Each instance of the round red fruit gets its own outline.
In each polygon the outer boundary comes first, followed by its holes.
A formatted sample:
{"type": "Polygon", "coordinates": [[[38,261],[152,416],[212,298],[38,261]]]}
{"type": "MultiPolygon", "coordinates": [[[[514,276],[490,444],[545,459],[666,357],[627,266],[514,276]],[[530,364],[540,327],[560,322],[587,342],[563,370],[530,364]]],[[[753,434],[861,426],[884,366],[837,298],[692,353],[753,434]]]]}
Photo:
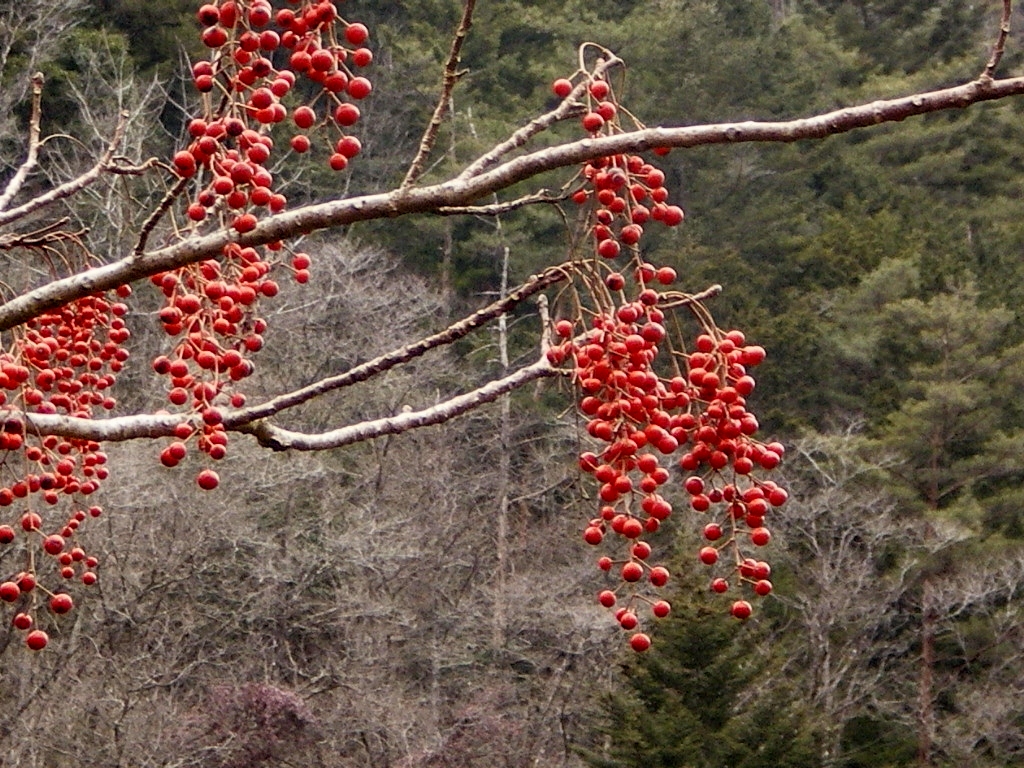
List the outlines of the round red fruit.
{"type": "Polygon", "coordinates": [[[669,571],[662,566],[657,566],[651,569],[650,580],[653,585],[657,587],[661,587],[665,585],[669,578],[669,571]]]}
{"type": "Polygon", "coordinates": [[[719,556],[718,551],[713,547],[708,546],[701,548],[699,554],[699,558],[701,562],[707,565],[714,565],[718,560],[719,556]]]}
{"type": "Polygon", "coordinates": [[[63,537],[57,534],[55,534],[45,537],[43,545],[44,549],[48,554],[57,555],[62,551],[65,545],[65,541],[63,537]]]}
{"type": "Polygon", "coordinates": [[[716,541],[722,537],[723,533],[720,525],[716,523],[709,523],[704,528],[703,532],[704,538],[710,541],[716,541]]]}
{"type": "Polygon", "coordinates": [[[13,625],[20,630],[26,630],[31,628],[33,621],[31,615],[24,613],[17,613],[13,620],[13,625]]]}
{"type": "Polygon", "coordinates": [[[0,528],[0,544],[7,544],[13,541],[16,535],[14,529],[8,525],[2,525],[0,528]]]}
{"type": "Polygon", "coordinates": [[[643,568],[639,563],[633,562],[629,562],[625,564],[624,563],[621,574],[624,581],[631,582],[637,582],[643,577],[643,568]]]}
{"type": "Polygon", "coordinates": [[[347,88],[348,94],[355,99],[362,99],[368,96],[372,90],[372,86],[369,80],[363,77],[356,77],[349,82],[347,88]]]}
{"type": "Polygon", "coordinates": [[[356,105],[345,103],[340,105],[335,109],[334,118],[337,123],[342,126],[350,126],[355,124],[360,118],[360,111],[356,105]]]}
{"type": "Polygon", "coordinates": [[[49,640],[48,636],[43,630],[32,630],[26,637],[26,645],[32,650],[41,650],[45,648],[49,640]]]}
{"type": "Polygon", "coordinates": [[[622,628],[626,630],[631,630],[636,628],[639,622],[634,612],[628,610],[623,612],[618,616],[618,620],[622,628]]]}
{"type": "Polygon", "coordinates": [[[572,81],[564,78],[561,78],[554,81],[552,88],[553,93],[560,98],[564,99],[570,94],[573,89],[572,81]]]}
{"type": "Polygon", "coordinates": [[[610,608],[616,604],[616,597],[615,593],[609,590],[605,590],[600,592],[598,598],[599,602],[602,606],[610,608]]]}
{"type": "Polygon", "coordinates": [[[725,579],[721,578],[716,578],[711,582],[710,587],[711,590],[717,593],[723,593],[727,591],[729,587],[728,583],[725,579]]]}
{"type": "Polygon", "coordinates": [[[336,152],[343,155],[347,158],[351,159],[358,155],[361,150],[361,143],[358,138],[351,136],[345,136],[336,143],[336,152]]]}
{"type": "Polygon", "coordinates": [[[348,42],[353,45],[361,45],[368,39],[369,33],[367,27],[360,23],[354,23],[348,25],[345,30],[345,37],[348,42]]]}
{"type": "Polygon", "coordinates": [[[52,596],[50,603],[50,607],[51,611],[57,614],[64,614],[69,612],[73,607],[73,602],[71,596],[65,593],[59,593],[52,596]]]}
{"type": "Polygon", "coordinates": [[[583,116],[581,121],[584,129],[585,130],[590,133],[595,133],[601,130],[605,123],[604,118],[599,114],[595,112],[589,112],[583,116]]]}
{"type": "Polygon", "coordinates": [[[15,582],[8,581],[6,582],[0,583],[0,600],[7,602],[14,602],[21,596],[21,590],[15,582]]]}
{"type": "Polygon", "coordinates": [[[252,214],[247,213],[239,216],[233,221],[233,227],[237,232],[242,233],[252,231],[257,225],[257,218],[252,214]]]}
{"type": "Polygon", "coordinates": [[[584,533],[584,540],[589,544],[596,546],[602,542],[604,535],[600,528],[593,526],[589,526],[584,533]]]}
{"type": "Polygon", "coordinates": [[[293,119],[296,125],[300,128],[304,130],[308,129],[314,125],[316,121],[316,114],[314,110],[307,106],[300,106],[294,110],[293,119]]]}
{"type": "Polygon", "coordinates": [[[214,490],[219,484],[219,476],[215,471],[208,469],[203,469],[197,476],[197,484],[204,490],[214,490]]]}
{"type": "Polygon", "coordinates": [[[643,524],[637,518],[629,518],[623,522],[621,534],[630,539],[637,539],[643,532],[643,524]]]}
{"type": "Polygon", "coordinates": [[[671,612],[671,605],[666,601],[662,600],[654,603],[652,607],[652,611],[655,616],[659,618],[664,618],[671,612]]]}
{"type": "Polygon", "coordinates": [[[754,589],[755,593],[761,596],[765,596],[771,593],[773,586],[770,581],[763,579],[755,582],[754,589]]]}
{"type": "Polygon", "coordinates": [[[641,653],[647,651],[651,645],[651,641],[648,635],[641,633],[635,633],[630,639],[630,647],[636,652],[641,653]]]}
{"type": "Polygon", "coordinates": [[[770,532],[767,528],[759,527],[751,532],[750,537],[753,544],[757,546],[764,546],[768,544],[771,538],[770,532]]]}
{"type": "Polygon", "coordinates": [[[733,603],[730,610],[732,616],[740,620],[744,620],[750,617],[752,613],[752,608],[749,602],[740,600],[733,603]]]}

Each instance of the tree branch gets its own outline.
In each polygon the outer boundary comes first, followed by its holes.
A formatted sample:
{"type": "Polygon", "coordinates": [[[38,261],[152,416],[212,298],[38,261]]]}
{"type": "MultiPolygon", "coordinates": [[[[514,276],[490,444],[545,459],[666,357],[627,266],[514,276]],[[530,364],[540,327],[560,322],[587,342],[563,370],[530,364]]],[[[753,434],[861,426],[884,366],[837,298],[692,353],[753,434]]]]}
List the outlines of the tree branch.
{"type": "Polygon", "coordinates": [[[472,24],[472,17],[475,6],[475,0],[466,0],[460,22],[453,38],[448,58],[444,68],[441,93],[430,121],[425,131],[416,154],[401,185],[404,188],[414,184],[423,172],[425,162],[431,151],[436,140],[437,134],[447,112],[453,90],[461,74],[458,69],[461,58],[461,50],[472,24]]]}
{"type": "MultiPolygon", "coordinates": [[[[125,132],[128,116],[128,112],[122,112],[112,138],[106,150],[94,166],[83,174],[28,201],[17,208],[5,211],[0,211],[0,227],[23,217],[55,201],[69,197],[94,182],[103,172],[107,170],[125,132]]],[[[65,302],[60,302],[57,306],[65,302]]]]}
{"type": "Polygon", "coordinates": [[[332,391],[364,381],[378,374],[423,355],[429,350],[455,342],[486,323],[504,314],[526,299],[552,285],[570,278],[569,264],[550,268],[532,277],[501,300],[496,301],[440,332],[380,356],[340,374],[326,378],[305,387],[276,397],[262,404],[230,412],[223,418],[227,428],[236,428],[259,419],[263,419],[332,391]]]}
{"type": "Polygon", "coordinates": [[[435,211],[442,208],[469,205],[478,199],[545,172],[576,165],[603,156],[644,151],[657,147],[690,147],[745,142],[790,142],[820,138],[939,111],[964,108],[976,103],[1024,94],[1024,76],[992,81],[979,79],[959,86],[851,107],[817,116],[782,122],[747,122],[672,128],[649,128],[601,138],[589,138],[520,156],[470,178],[453,180],[426,187],[409,187],[388,192],[310,205],[267,218],[252,231],[241,236],[225,231],[188,239],[165,248],[141,254],[57,280],[21,295],[0,307],[0,331],[17,326],[39,313],[100,290],[106,290],[164,271],[216,256],[226,244],[260,245],[325,228],[342,226],[362,221],[435,211]]]}
{"type": "Polygon", "coordinates": [[[38,161],[38,151],[40,144],[41,99],[42,90],[45,78],[41,72],[37,72],[31,77],[32,89],[31,114],[30,112],[28,149],[26,159],[8,183],[3,193],[0,197],[0,212],[4,211],[20,190],[30,171],[34,168],[38,161]]]}
{"type": "Polygon", "coordinates": [[[1003,0],[1003,9],[999,27],[999,32],[996,41],[994,42],[990,58],[984,70],[979,79],[983,80],[988,79],[992,79],[1004,53],[1005,48],[1005,44],[1010,32],[1010,23],[1012,12],[1012,0],[1003,0]]]}
{"type": "MultiPolygon", "coordinates": [[[[440,332],[378,357],[338,375],[332,376],[254,406],[224,411],[223,424],[229,430],[253,433],[253,423],[309,401],[332,391],[359,383],[425,354],[429,350],[455,342],[481,326],[507,312],[528,298],[571,276],[570,265],[559,265],[533,276],[502,299],[494,302],[440,332]]],[[[103,419],[88,419],[62,415],[18,413],[18,417],[26,420],[30,431],[99,442],[118,442],[141,438],[169,437],[173,435],[175,427],[182,423],[200,424],[195,414],[168,414],[136,415],[103,419]]],[[[541,309],[542,328],[547,328],[546,304],[541,309]]],[[[510,383],[511,389],[536,378],[538,374],[518,383],[510,383]]],[[[542,335],[541,352],[547,351],[546,335],[542,335]]],[[[458,410],[452,415],[458,415],[475,406],[469,403],[464,410],[458,410]]],[[[432,408],[443,413],[446,402],[432,408]]],[[[487,393],[489,386],[499,384],[492,382],[479,390],[487,393]]],[[[363,425],[358,424],[344,429],[355,430],[363,425]]],[[[0,411],[0,416],[15,413],[0,411]]]]}
{"type": "Polygon", "coordinates": [[[485,404],[496,400],[503,395],[532,381],[545,377],[560,375],[560,371],[552,367],[544,355],[536,362],[505,377],[489,382],[481,387],[423,410],[406,412],[393,416],[348,426],[322,433],[312,434],[290,431],[259,420],[236,430],[253,435],[261,445],[277,450],[315,451],[341,447],[387,435],[402,433],[412,429],[440,424],[485,404]]]}

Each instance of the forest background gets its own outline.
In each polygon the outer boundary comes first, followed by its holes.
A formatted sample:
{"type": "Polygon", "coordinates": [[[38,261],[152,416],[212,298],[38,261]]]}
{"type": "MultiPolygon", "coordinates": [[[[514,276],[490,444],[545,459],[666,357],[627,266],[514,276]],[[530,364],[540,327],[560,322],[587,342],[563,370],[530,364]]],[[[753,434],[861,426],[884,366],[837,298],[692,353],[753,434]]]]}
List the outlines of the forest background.
{"type": "MultiPolygon", "coordinates": [[[[601,582],[579,533],[594,504],[572,458],[583,447],[565,389],[549,383],[445,425],[320,455],[264,455],[241,445],[229,458],[212,504],[130,445],[112,448],[123,469],[104,494],[102,580],[51,649],[28,660],[12,629],[2,629],[0,764],[23,766],[702,766],[1006,766],[1024,764],[1024,503],[1023,317],[1021,101],[1010,99],[808,143],[709,147],[673,152],[662,162],[688,223],[650,239],[650,258],[675,267],[689,290],[723,284],[712,306],[722,327],[737,326],[770,351],[754,397],[766,433],[790,446],[782,472],[792,497],[772,529],[773,593],[746,624],[727,617],[727,604],[707,593],[692,520],[678,520],[659,540],[676,572],[672,616],[653,629],[654,649],[633,659],[612,620],[593,601],[601,582]]],[[[648,126],[786,119],[966,81],[982,69],[996,31],[1000,3],[910,0],[505,1],[479,4],[434,174],[465,161],[552,102],[550,82],[575,70],[578,44],[599,41],[628,62],[626,103],[648,126]]],[[[494,298],[507,265],[513,283],[566,255],[563,221],[552,209],[531,209],[499,220],[407,219],[360,224],[307,244],[317,256],[312,292],[283,291],[260,364],[267,392],[286,374],[311,378],[399,344],[494,298]]],[[[26,69],[46,72],[43,132],[85,136],[121,106],[131,107],[133,148],[143,157],[179,144],[188,112],[186,58],[199,52],[193,1],[26,0],[0,9],[3,176],[20,163],[28,110],[26,69]]],[[[293,176],[287,193],[294,202],[389,188],[401,179],[431,112],[459,3],[427,0],[347,4],[373,31],[375,91],[366,104],[362,156],[342,181],[311,163],[293,176]]],[[[484,333],[334,405],[367,418],[426,403],[530,353],[531,336],[512,320],[506,340],[484,333]]],[[[94,200],[80,215],[116,243],[133,221],[132,201],[94,200]]],[[[119,383],[121,401],[155,407],[162,395],[143,369],[119,383]]],[[[142,312],[131,327],[144,349],[158,349],[157,322],[142,312]]],[[[1020,73],[1024,42],[1014,33],[1001,71],[1020,73]]],[[[71,141],[52,143],[51,162],[75,162],[71,141]]]]}

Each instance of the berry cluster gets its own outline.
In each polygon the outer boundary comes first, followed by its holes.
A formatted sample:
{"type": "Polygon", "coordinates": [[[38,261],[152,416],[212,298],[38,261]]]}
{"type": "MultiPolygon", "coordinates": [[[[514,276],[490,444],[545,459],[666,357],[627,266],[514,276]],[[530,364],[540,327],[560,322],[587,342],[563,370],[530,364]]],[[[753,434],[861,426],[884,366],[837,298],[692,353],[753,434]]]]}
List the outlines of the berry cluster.
{"type": "Polygon", "coordinates": [[[6,413],[0,426],[0,465],[7,475],[0,489],[0,507],[24,506],[18,526],[0,524],[0,554],[24,557],[19,571],[0,583],[0,601],[17,605],[14,627],[27,632],[25,643],[37,651],[48,643],[48,633],[35,627],[35,606],[38,593],[48,596],[50,612],[63,615],[73,608],[72,596],[62,591],[54,592],[39,583],[40,552],[51,562],[65,583],[76,579],[86,586],[96,584],[98,560],[74,540],[82,523],[101,514],[100,506],[86,506],[81,500],[95,492],[108,475],[105,455],[97,442],[36,435],[18,413],[59,414],[91,419],[96,409],[111,410],[117,404],[109,392],[129,355],[123,346],[130,335],[123,318],[128,308],[118,300],[131,292],[126,286],[114,296],[92,295],[32,319],[16,332],[11,348],[0,355],[0,406],[6,413]],[[39,502],[58,512],[47,520],[37,511],[39,502]]]}
{"type": "MultiPolygon", "coordinates": [[[[302,132],[320,125],[333,126],[336,133],[328,163],[333,170],[342,170],[361,149],[360,141],[343,130],[356,124],[362,115],[354,102],[367,97],[373,88],[369,80],[349,69],[367,67],[374,57],[364,45],[369,35],[366,26],[341,19],[333,0],[290,2],[295,8],[282,8],[275,13],[267,0],[225,0],[200,7],[197,18],[205,26],[201,39],[211,50],[211,58],[196,63],[192,69],[194,85],[203,95],[204,115],[189,123],[190,146],[173,156],[175,169],[182,177],[192,177],[202,168],[210,174],[187,214],[195,222],[203,221],[210,209],[225,208],[237,213],[231,225],[243,233],[256,225],[243,211],[248,206],[280,211],[286,202],[283,196],[270,192],[273,179],[265,167],[273,148],[268,131],[289,117],[283,99],[300,92],[308,97],[291,111],[292,123],[302,132]]],[[[311,148],[311,139],[300,131],[290,138],[291,149],[302,154],[311,148]]]]}
{"type": "MultiPolygon", "coordinates": [[[[278,124],[289,122],[300,131],[290,136],[291,149],[302,154],[312,147],[308,131],[321,126],[334,131],[328,165],[340,171],[361,151],[361,141],[345,132],[361,118],[355,102],[370,95],[370,81],[352,71],[372,63],[366,26],[341,19],[333,0],[295,0],[275,12],[268,0],[223,0],[202,6],[198,12],[203,41],[212,54],[192,67],[193,82],[203,96],[203,115],[189,122],[190,145],[172,158],[178,177],[197,180],[198,191],[185,213],[193,231],[215,216],[214,224],[244,234],[256,228],[261,211],[278,212],[286,206],[285,196],[273,190],[274,179],[267,166],[275,146],[269,132],[278,124]],[[302,101],[289,112],[284,100],[302,101]]],[[[169,378],[168,400],[174,406],[187,409],[197,418],[185,420],[160,457],[164,466],[175,467],[187,454],[187,441],[195,435],[198,449],[216,461],[225,455],[227,443],[220,407],[245,405],[245,397],[230,387],[253,373],[250,355],[262,348],[266,322],[257,314],[259,299],[276,296],[280,286],[270,275],[275,266],[285,266],[300,285],[309,282],[310,256],[275,242],[259,249],[229,244],[220,257],[152,277],[168,302],[158,315],[165,331],[178,340],[173,351],[154,360],[154,371],[169,378]]],[[[212,489],[220,483],[215,471],[204,469],[196,479],[202,489],[212,489]]]]}
{"type": "MultiPolygon", "coordinates": [[[[772,591],[769,565],[748,553],[745,546],[762,547],[771,539],[764,519],[770,509],[786,502],[786,492],[772,481],[758,478],[758,471],[774,469],[785,451],[779,443],[762,444],[754,438],[759,422],[745,407],[755,383],[748,371],[764,359],[763,348],[747,344],[741,331],[720,332],[703,306],[692,297],[665,289],[678,277],[671,267],[657,267],[641,260],[638,246],[649,219],[673,226],[683,222],[683,210],[669,203],[664,173],[640,157],[619,155],[588,162],[580,172],[582,184],[570,197],[584,208],[595,245],[593,254],[577,266],[588,297],[576,297],[577,320],[558,320],[553,329],[558,342],[547,351],[552,365],[569,365],[580,393],[579,410],[587,418],[586,431],[603,447],[580,454],[579,467],[597,481],[600,510],[584,529],[583,540],[597,547],[612,534],[625,545],[621,557],[600,556],[597,566],[605,572],[617,571],[619,586],[601,591],[597,598],[631,634],[630,645],[636,652],[649,649],[650,637],[639,630],[638,606],[647,604],[655,618],[669,615],[670,603],[641,593],[642,583],[663,587],[670,577],[667,568],[650,562],[652,547],[640,537],[656,531],[674,510],[665,492],[670,476],[668,457],[681,453],[676,463],[688,475],[684,482],[693,511],[721,513],[703,529],[707,543],[699,552],[700,562],[714,566],[728,550],[737,579],[758,596],[772,591]],[[673,351],[665,323],[666,311],[683,304],[693,310],[704,329],[691,354],[673,351]],[[626,255],[633,267],[624,274],[611,261],[626,255]],[[586,312],[593,316],[588,331],[579,329],[586,312]]],[[[583,129],[593,136],[620,132],[618,117],[622,112],[606,79],[583,74],[588,112],[582,118],[583,129]]],[[[553,90],[562,99],[582,90],[565,78],[554,83],[553,90]]],[[[736,599],[730,612],[740,620],[751,616],[749,601],[736,599]]],[[[730,590],[727,578],[714,578],[710,588],[719,593],[730,590]]]]}
{"type": "MultiPolygon", "coordinates": [[[[779,442],[764,444],[753,438],[759,427],[756,417],[747,410],[745,398],[754,390],[755,381],[748,371],[763,361],[765,353],[761,346],[747,345],[743,332],[733,330],[725,334],[703,334],[696,339],[696,350],[687,357],[691,398],[702,407],[687,420],[689,450],[679,458],[679,467],[690,474],[684,481],[684,487],[690,497],[690,508],[702,514],[717,510],[716,519],[704,525],[703,534],[708,543],[699,552],[699,560],[710,567],[720,562],[723,550],[730,554],[726,560],[741,583],[749,585],[757,596],[765,596],[772,591],[769,565],[745,549],[746,544],[758,548],[768,545],[771,536],[764,520],[772,508],[781,506],[788,498],[786,491],[773,481],[758,478],[759,472],[773,470],[780,462],[785,451],[779,442]]],[[[736,618],[744,619],[752,615],[749,601],[737,598],[730,611],[736,618]]],[[[730,586],[726,577],[712,579],[711,588],[716,593],[728,592],[730,586]]]]}
{"type": "MultiPolygon", "coordinates": [[[[605,446],[600,450],[580,454],[579,468],[597,480],[601,514],[588,522],[582,537],[589,545],[602,545],[610,531],[626,541],[625,555],[617,559],[602,555],[597,564],[605,572],[617,567],[621,580],[619,589],[602,591],[597,598],[604,607],[618,607],[615,618],[626,631],[638,627],[636,604],[648,603],[655,617],[667,616],[670,604],[641,595],[638,588],[645,576],[652,586],[661,587],[668,581],[668,570],[650,563],[651,547],[641,536],[655,532],[674,509],[662,491],[671,478],[667,457],[682,452],[676,463],[687,475],[683,483],[692,510],[707,514],[718,509],[716,519],[703,527],[707,544],[698,551],[701,563],[715,566],[728,551],[736,578],[759,597],[771,593],[770,566],[747,551],[745,546],[764,547],[771,539],[764,517],[787,500],[786,491],[773,481],[757,478],[758,472],[778,466],[785,449],[778,443],[763,444],[755,439],[758,421],[746,408],[745,397],[753,391],[754,381],[747,370],[765,359],[762,347],[745,345],[740,331],[699,335],[695,353],[675,356],[685,364],[685,370],[661,376],[655,367],[661,345],[667,342],[660,301],[667,295],[648,287],[640,289],[638,300],[619,305],[613,313],[596,313],[591,331],[576,337],[576,324],[568,320],[557,321],[553,330],[563,341],[548,352],[552,364],[571,364],[580,393],[579,410],[587,417],[586,432],[605,446]]],[[[644,264],[635,272],[639,285],[669,274],[644,264]]],[[[742,620],[752,615],[751,603],[738,597],[730,612],[742,620]]],[[[630,646],[641,651],[650,646],[649,636],[638,632],[631,637],[630,646]]],[[[713,579],[710,589],[721,594],[731,588],[726,577],[713,579]]],[[[605,280],[617,283],[621,276],[614,272],[605,280]]]]}
{"type": "MultiPolygon", "coordinates": [[[[648,221],[656,221],[672,228],[684,221],[684,211],[678,206],[669,204],[664,173],[637,155],[616,155],[597,159],[585,164],[580,173],[583,185],[570,196],[578,205],[593,202],[592,229],[596,253],[603,258],[614,259],[624,250],[638,245],[648,221]]],[[[585,90],[588,110],[582,119],[582,127],[590,136],[611,135],[624,131],[619,121],[619,110],[608,80],[590,76],[585,90]]],[[[553,85],[553,92],[562,98],[568,97],[574,89],[572,81],[560,78],[553,85]]]]}

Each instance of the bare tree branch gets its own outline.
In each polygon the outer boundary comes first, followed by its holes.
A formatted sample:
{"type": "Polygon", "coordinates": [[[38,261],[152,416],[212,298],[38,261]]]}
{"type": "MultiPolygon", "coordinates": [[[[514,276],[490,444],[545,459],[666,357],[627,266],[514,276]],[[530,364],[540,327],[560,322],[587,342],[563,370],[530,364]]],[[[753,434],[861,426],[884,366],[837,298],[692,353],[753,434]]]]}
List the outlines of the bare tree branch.
{"type": "Polygon", "coordinates": [[[310,434],[286,430],[260,420],[237,430],[253,435],[261,445],[277,450],[315,451],[341,447],[387,435],[403,433],[411,429],[440,424],[490,402],[515,389],[537,379],[561,374],[548,362],[547,357],[543,356],[535,362],[503,378],[494,380],[476,389],[422,410],[405,412],[398,415],[352,425],[318,434],[310,434]]]}
{"type": "Polygon", "coordinates": [[[994,42],[990,58],[984,70],[979,79],[992,79],[1004,53],[1005,44],[1010,32],[1010,23],[1012,12],[1012,0],[1003,0],[1003,9],[999,27],[999,32],[996,41],[994,42]]]}
{"type": "MultiPolygon", "coordinates": [[[[569,279],[572,273],[568,265],[559,265],[533,276],[509,294],[435,334],[377,357],[340,374],[323,379],[255,406],[225,411],[222,421],[227,429],[256,434],[253,422],[264,419],[333,391],[362,382],[418,357],[433,349],[455,342],[490,321],[506,313],[530,297],[559,282],[569,279]]],[[[143,414],[96,420],[62,415],[24,413],[18,415],[25,419],[30,431],[104,442],[117,442],[141,438],[169,437],[173,435],[176,426],[184,423],[199,424],[198,417],[187,414],[143,414]]],[[[473,392],[434,406],[423,424],[413,423],[412,427],[439,423],[474,407],[473,392]],[[455,401],[461,402],[449,416],[446,406],[455,401]]],[[[514,375],[502,380],[506,388],[491,397],[489,386],[503,386],[495,381],[475,391],[484,397],[476,404],[490,402],[501,394],[545,375],[555,375],[554,369],[542,374],[538,371],[525,375],[521,380],[514,375]]],[[[546,304],[541,309],[542,328],[547,328],[546,304]]],[[[265,424],[258,428],[260,434],[269,434],[272,428],[265,424]]],[[[359,424],[344,428],[355,433],[364,425],[359,424]]],[[[542,334],[542,353],[546,348],[546,336],[542,334]]],[[[395,433],[383,430],[380,435],[395,433]]]]}
{"type": "Polygon", "coordinates": [[[67,198],[96,181],[109,167],[123,136],[128,116],[128,112],[122,112],[121,117],[117,125],[113,136],[105,152],[93,167],[78,177],[33,198],[22,205],[16,208],[0,212],[0,227],[23,217],[58,200],[67,198]]]}
{"type": "Polygon", "coordinates": [[[331,391],[353,385],[418,357],[432,349],[455,342],[486,323],[501,316],[526,299],[554,284],[568,279],[571,274],[567,264],[550,268],[530,279],[501,299],[457,322],[440,332],[366,362],[338,375],[326,378],[308,386],[279,396],[259,405],[234,411],[224,419],[225,426],[232,428],[274,415],[288,408],[294,407],[331,391]]]}
{"type": "Polygon", "coordinates": [[[472,17],[475,6],[475,0],[466,0],[460,22],[453,38],[448,58],[444,68],[441,93],[434,111],[422,138],[416,155],[400,187],[404,188],[414,184],[423,172],[425,162],[432,149],[441,125],[446,115],[454,88],[461,75],[458,68],[461,60],[461,50],[472,24],[472,17]]]}
{"type": "Polygon", "coordinates": [[[690,148],[699,146],[749,142],[791,142],[820,138],[943,110],[964,108],[973,104],[1024,94],[1024,76],[992,81],[980,79],[959,86],[851,107],[812,117],[782,122],[746,122],[672,128],[649,128],[601,138],[589,138],[520,156],[470,178],[460,178],[427,187],[415,187],[310,205],[270,217],[244,235],[223,231],[195,238],[60,279],[26,293],[0,307],[0,331],[19,325],[37,314],[99,290],[107,290],[164,271],[216,256],[226,244],[260,245],[325,228],[338,227],[358,222],[434,211],[446,207],[468,205],[478,199],[545,172],[576,165],[595,158],[662,147],[690,148]]]}
{"type": "Polygon", "coordinates": [[[38,151],[40,144],[41,96],[45,78],[42,72],[37,72],[31,77],[32,89],[31,114],[30,113],[28,147],[26,159],[8,183],[3,193],[0,197],[0,212],[4,211],[20,190],[29,173],[36,166],[38,159],[38,151]]]}

